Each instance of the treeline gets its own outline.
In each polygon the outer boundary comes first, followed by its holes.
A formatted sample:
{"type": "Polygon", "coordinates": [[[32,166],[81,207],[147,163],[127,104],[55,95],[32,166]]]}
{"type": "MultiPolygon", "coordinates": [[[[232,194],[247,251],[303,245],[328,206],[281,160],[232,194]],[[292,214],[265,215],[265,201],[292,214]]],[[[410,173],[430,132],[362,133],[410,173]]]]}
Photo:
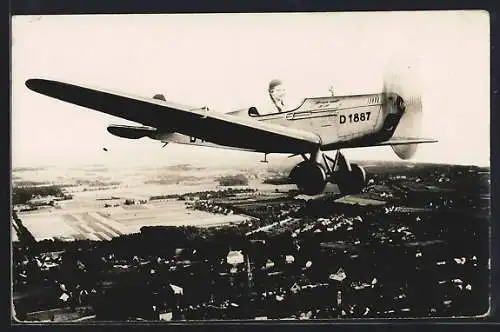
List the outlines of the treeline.
{"type": "Polygon", "coordinates": [[[49,186],[37,186],[17,187],[13,187],[12,194],[12,204],[25,204],[34,197],[38,195],[43,196],[54,196],[59,197],[64,196],[64,193],[60,187],[56,185],[49,186]]]}
{"type": "Polygon", "coordinates": [[[276,176],[274,177],[270,177],[263,180],[264,185],[265,184],[280,185],[290,184],[294,183],[286,176],[284,176],[280,177],[276,176]]]}
{"type": "Polygon", "coordinates": [[[154,200],[171,199],[179,199],[181,196],[178,194],[166,194],[164,195],[156,195],[150,196],[149,200],[154,200]]]}
{"type": "Polygon", "coordinates": [[[224,176],[217,178],[217,180],[221,186],[234,186],[241,185],[245,186],[248,185],[248,180],[246,176],[244,174],[240,173],[240,174],[224,176]]]}
{"type": "MultiPolygon", "coordinates": [[[[155,255],[160,251],[165,255],[172,255],[175,248],[197,248],[202,256],[217,258],[225,256],[229,247],[248,246],[248,241],[244,235],[249,229],[241,224],[239,227],[235,227],[225,226],[217,228],[198,228],[189,226],[181,227],[157,226],[149,226],[141,227],[141,234],[135,240],[140,242],[140,249],[143,255],[155,255]]],[[[122,243],[128,247],[129,243],[122,243]]]]}

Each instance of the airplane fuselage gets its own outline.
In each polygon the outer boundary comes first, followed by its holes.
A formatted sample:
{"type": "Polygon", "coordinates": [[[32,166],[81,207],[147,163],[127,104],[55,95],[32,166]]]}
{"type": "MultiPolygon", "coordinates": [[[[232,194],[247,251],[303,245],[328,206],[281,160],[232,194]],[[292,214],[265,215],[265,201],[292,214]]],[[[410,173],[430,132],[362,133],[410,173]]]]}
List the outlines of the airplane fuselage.
{"type": "MultiPolygon", "coordinates": [[[[320,138],[322,143],[321,150],[332,150],[348,146],[350,142],[366,139],[384,139],[387,135],[377,135],[383,129],[389,114],[394,111],[390,104],[384,103],[385,95],[375,94],[344,96],[335,96],[308,98],[297,108],[289,111],[260,115],[254,115],[248,108],[230,112],[232,115],[252,118],[258,121],[267,122],[289,128],[304,130],[317,134],[320,138]]],[[[154,138],[167,142],[182,144],[216,147],[228,147],[205,141],[198,138],[177,133],[166,133],[158,132],[154,138]]]]}

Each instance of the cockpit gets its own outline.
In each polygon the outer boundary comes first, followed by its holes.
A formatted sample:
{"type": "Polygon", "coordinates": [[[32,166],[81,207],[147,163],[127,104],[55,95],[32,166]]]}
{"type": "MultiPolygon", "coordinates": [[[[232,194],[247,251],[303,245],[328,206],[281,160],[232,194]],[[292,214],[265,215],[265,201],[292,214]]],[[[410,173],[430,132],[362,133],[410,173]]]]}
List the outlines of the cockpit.
{"type": "Polygon", "coordinates": [[[258,108],[254,106],[233,113],[243,114],[247,113],[249,117],[257,117],[286,112],[297,109],[302,106],[306,99],[302,98],[299,99],[292,96],[287,96],[287,91],[282,81],[278,79],[273,79],[269,84],[268,89],[269,97],[272,103],[271,105],[266,106],[262,107],[266,110],[263,112],[258,110],[258,108]]]}
{"type": "MultiPolygon", "coordinates": [[[[285,112],[288,110],[286,99],[286,89],[282,81],[278,79],[274,79],[269,83],[268,90],[269,96],[271,100],[275,107],[275,111],[271,112],[270,114],[285,112]]],[[[250,107],[248,110],[248,115],[251,117],[257,117],[262,115],[259,112],[256,107],[250,107]]]]}

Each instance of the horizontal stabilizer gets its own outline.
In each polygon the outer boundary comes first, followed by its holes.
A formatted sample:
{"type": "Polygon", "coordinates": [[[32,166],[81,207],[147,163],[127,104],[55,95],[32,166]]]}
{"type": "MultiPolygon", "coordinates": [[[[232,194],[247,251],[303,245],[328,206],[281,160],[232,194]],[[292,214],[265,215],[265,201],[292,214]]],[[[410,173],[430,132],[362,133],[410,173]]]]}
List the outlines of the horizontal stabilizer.
{"type": "Polygon", "coordinates": [[[153,138],[152,136],[158,131],[155,128],[143,126],[137,126],[115,125],[111,125],[107,127],[108,132],[116,136],[124,138],[133,139],[139,139],[144,137],[148,137],[153,138]]]}
{"type": "Polygon", "coordinates": [[[434,139],[424,138],[401,138],[395,137],[397,138],[391,138],[388,142],[397,156],[402,159],[405,160],[412,158],[415,154],[418,148],[418,144],[425,143],[433,143],[438,141],[434,139]]]}

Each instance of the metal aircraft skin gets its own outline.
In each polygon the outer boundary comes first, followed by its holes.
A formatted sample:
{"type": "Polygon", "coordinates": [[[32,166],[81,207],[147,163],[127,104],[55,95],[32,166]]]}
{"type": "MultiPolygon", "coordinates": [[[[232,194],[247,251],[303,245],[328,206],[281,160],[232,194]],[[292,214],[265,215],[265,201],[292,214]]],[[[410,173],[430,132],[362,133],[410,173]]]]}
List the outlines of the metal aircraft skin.
{"type": "Polygon", "coordinates": [[[306,98],[298,108],[261,115],[255,107],[224,113],[212,111],[205,107],[199,108],[176,104],[166,100],[162,95],[146,98],[63,82],[38,78],[26,80],[26,86],[36,92],[71,103],[143,124],[139,126],[109,125],[107,129],[112,135],[132,139],[146,137],[163,142],[233,149],[266,153],[283,153],[301,155],[305,159],[293,168],[289,177],[304,194],[313,195],[321,193],[327,182],[336,183],[341,191],[347,194],[361,191],[366,183],[366,176],[362,167],[348,162],[339,149],[349,148],[390,145],[400,158],[407,159],[414,155],[417,144],[437,142],[433,139],[418,137],[422,107],[421,97],[417,94],[405,95],[404,89],[385,88],[382,93],[359,95],[306,98]],[[334,159],[324,152],[337,150],[334,159]]]}

